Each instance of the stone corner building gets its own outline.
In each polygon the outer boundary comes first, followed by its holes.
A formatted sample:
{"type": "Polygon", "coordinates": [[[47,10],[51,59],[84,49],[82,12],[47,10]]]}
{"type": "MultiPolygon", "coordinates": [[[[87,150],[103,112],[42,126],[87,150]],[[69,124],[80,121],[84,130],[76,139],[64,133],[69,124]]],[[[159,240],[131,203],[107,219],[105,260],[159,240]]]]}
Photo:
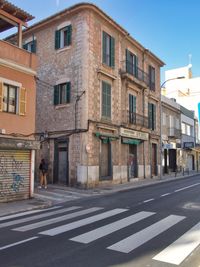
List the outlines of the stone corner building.
{"type": "Polygon", "coordinates": [[[159,156],[160,150],[160,69],[164,63],[150,51],[146,49],[128,34],[123,28],[96,6],[92,4],[82,3],[73,6],[35,24],[23,33],[24,49],[33,49],[38,56],[39,62],[37,88],[37,109],[36,122],[37,132],[43,132],[46,136],[42,143],[42,148],[38,158],[45,157],[49,162],[49,182],[93,187],[104,181],[111,183],[120,183],[136,178],[141,178],[158,176],[160,168],[159,156]]]}

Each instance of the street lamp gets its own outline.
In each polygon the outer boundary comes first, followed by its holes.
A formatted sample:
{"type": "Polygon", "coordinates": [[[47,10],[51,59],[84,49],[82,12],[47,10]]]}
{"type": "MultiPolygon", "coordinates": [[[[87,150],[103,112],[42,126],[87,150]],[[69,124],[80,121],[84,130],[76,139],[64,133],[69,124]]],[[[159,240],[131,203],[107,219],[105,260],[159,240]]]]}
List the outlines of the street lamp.
{"type": "MultiPolygon", "coordinates": [[[[162,170],[163,172],[162,167],[162,94],[160,94],[160,179],[162,179],[162,170]]],[[[171,78],[166,80],[161,84],[160,89],[161,91],[162,89],[162,87],[168,82],[172,80],[184,79],[185,78],[184,76],[180,76],[180,77],[171,78]]]]}

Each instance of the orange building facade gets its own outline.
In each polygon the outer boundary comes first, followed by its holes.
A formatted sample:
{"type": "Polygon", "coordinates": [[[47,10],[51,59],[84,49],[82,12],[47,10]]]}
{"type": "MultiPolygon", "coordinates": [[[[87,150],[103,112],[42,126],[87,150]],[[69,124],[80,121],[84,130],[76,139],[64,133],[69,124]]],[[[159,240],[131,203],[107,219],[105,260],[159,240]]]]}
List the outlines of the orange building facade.
{"type": "Polygon", "coordinates": [[[0,202],[5,202],[32,197],[34,185],[35,150],[39,148],[39,144],[35,140],[35,112],[36,90],[35,78],[36,74],[37,58],[35,55],[21,48],[21,36],[22,26],[26,26],[26,21],[32,19],[33,17],[5,0],[5,4],[1,6],[0,12],[2,19],[0,25],[0,32],[4,31],[17,25],[18,31],[18,45],[16,46],[4,41],[0,40],[0,202]],[[18,15],[12,16],[14,9],[18,15]]]}

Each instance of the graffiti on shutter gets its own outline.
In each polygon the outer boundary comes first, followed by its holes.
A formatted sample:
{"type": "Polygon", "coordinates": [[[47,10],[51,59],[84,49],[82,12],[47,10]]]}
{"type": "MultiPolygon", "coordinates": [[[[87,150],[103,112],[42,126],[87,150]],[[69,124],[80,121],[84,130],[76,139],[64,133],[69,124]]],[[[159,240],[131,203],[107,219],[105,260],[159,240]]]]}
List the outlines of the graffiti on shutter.
{"type": "Polygon", "coordinates": [[[5,150],[0,150],[0,202],[5,202],[14,200],[25,199],[29,197],[30,179],[30,151],[12,150],[11,151],[5,150]]]}

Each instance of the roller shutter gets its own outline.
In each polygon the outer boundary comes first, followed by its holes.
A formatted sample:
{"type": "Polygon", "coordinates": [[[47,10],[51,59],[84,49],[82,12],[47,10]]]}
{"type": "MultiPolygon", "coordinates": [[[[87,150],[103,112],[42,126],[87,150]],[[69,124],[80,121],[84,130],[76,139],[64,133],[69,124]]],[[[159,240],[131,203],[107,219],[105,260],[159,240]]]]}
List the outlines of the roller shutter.
{"type": "Polygon", "coordinates": [[[31,166],[30,155],[30,150],[0,150],[0,202],[4,202],[29,198],[30,194],[30,170],[31,166]]]}

